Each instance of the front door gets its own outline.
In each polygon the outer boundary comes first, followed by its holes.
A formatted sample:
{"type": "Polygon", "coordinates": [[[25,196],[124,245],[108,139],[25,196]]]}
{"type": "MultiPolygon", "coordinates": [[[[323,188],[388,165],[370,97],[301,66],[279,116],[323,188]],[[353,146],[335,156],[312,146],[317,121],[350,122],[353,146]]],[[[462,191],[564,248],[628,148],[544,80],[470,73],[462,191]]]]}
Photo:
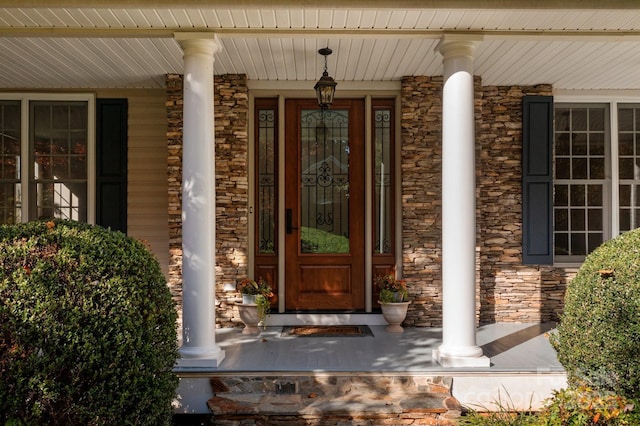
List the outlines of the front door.
{"type": "Polygon", "coordinates": [[[285,309],[289,311],[312,310],[363,310],[365,306],[364,271],[364,232],[365,227],[364,196],[364,100],[336,100],[330,109],[323,112],[319,109],[315,100],[290,99],[286,101],[285,162],[285,309]]]}

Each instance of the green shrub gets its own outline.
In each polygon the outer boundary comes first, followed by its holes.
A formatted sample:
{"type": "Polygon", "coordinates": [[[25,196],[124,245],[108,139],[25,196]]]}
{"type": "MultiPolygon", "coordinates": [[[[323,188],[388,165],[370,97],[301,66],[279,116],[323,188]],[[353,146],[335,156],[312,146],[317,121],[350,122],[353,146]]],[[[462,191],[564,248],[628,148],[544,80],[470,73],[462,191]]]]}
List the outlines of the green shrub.
{"type": "Polygon", "coordinates": [[[176,310],[158,263],[142,243],[117,232],[67,221],[50,221],[0,227],[0,424],[121,425],[170,424],[172,403],[178,380],[172,371],[177,355],[176,310]]]}
{"type": "Polygon", "coordinates": [[[546,426],[579,426],[596,425],[601,426],[636,426],[640,424],[640,413],[637,406],[633,401],[606,391],[597,391],[585,385],[581,385],[554,392],[554,396],[550,399],[544,409],[539,415],[539,424],[546,426]]]}
{"type": "Polygon", "coordinates": [[[558,354],[559,360],[566,369],[570,385],[585,383],[599,390],[607,390],[629,398],[640,398],[640,230],[633,230],[603,244],[588,256],[575,277],[568,285],[564,310],[558,329],[558,333],[551,337],[558,354]]]}

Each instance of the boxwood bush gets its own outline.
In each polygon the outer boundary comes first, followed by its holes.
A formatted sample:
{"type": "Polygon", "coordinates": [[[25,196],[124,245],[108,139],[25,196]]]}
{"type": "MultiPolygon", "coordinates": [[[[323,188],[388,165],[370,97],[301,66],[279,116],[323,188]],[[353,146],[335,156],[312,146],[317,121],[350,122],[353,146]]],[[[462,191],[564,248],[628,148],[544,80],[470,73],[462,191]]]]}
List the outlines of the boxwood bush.
{"type": "Polygon", "coordinates": [[[103,228],[66,221],[48,221],[0,227],[0,424],[128,425],[146,425],[171,424],[171,404],[177,385],[177,378],[172,371],[177,356],[176,311],[164,277],[156,260],[141,242],[103,228]]]}
{"type": "Polygon", "coordinates": [[[577,386],[584,383],[596,389],[610,391],[618,395],[637,399],[640,395],[640,229],[628,232],[601,245],[588,256],[575,277],[568,285],[563,315],[553,342],[558,354],[559,360],[566,369],[570,385],[577,386]]]}

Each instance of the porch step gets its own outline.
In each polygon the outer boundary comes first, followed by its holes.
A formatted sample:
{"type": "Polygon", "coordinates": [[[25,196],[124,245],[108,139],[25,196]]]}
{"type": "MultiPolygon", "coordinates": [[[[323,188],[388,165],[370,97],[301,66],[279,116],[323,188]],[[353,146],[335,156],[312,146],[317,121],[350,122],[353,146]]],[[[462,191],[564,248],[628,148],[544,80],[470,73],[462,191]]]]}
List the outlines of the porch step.
{"type": "Polygon", "coordinates": [[[254,376],[213,377],[210,382],[215,395],[206,403],[213,414],[213,424],[223,425],[248,424],[329,425],[352,424],[444,425],[454,424],[454,419],[459,417],[462,409],[459,403],[451,394],[452,379],[439,376],[417,376],[394,374],[360,375],[356,373],[352,375],[307,375],[283,376],[254,376]]]}

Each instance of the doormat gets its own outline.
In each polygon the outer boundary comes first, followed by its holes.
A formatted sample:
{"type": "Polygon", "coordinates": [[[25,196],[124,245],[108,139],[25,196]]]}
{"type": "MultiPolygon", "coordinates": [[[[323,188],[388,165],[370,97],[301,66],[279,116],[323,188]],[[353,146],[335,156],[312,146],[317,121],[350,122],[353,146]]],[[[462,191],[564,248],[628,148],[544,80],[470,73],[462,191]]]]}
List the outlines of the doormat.
{"type": "Polygon", "coordinates": [[[285,326],[282,330],[282,336],[307,337],[353,337],[374,336],[370,328],[366,325],[340,325],[338,326],[285,326]]]}

